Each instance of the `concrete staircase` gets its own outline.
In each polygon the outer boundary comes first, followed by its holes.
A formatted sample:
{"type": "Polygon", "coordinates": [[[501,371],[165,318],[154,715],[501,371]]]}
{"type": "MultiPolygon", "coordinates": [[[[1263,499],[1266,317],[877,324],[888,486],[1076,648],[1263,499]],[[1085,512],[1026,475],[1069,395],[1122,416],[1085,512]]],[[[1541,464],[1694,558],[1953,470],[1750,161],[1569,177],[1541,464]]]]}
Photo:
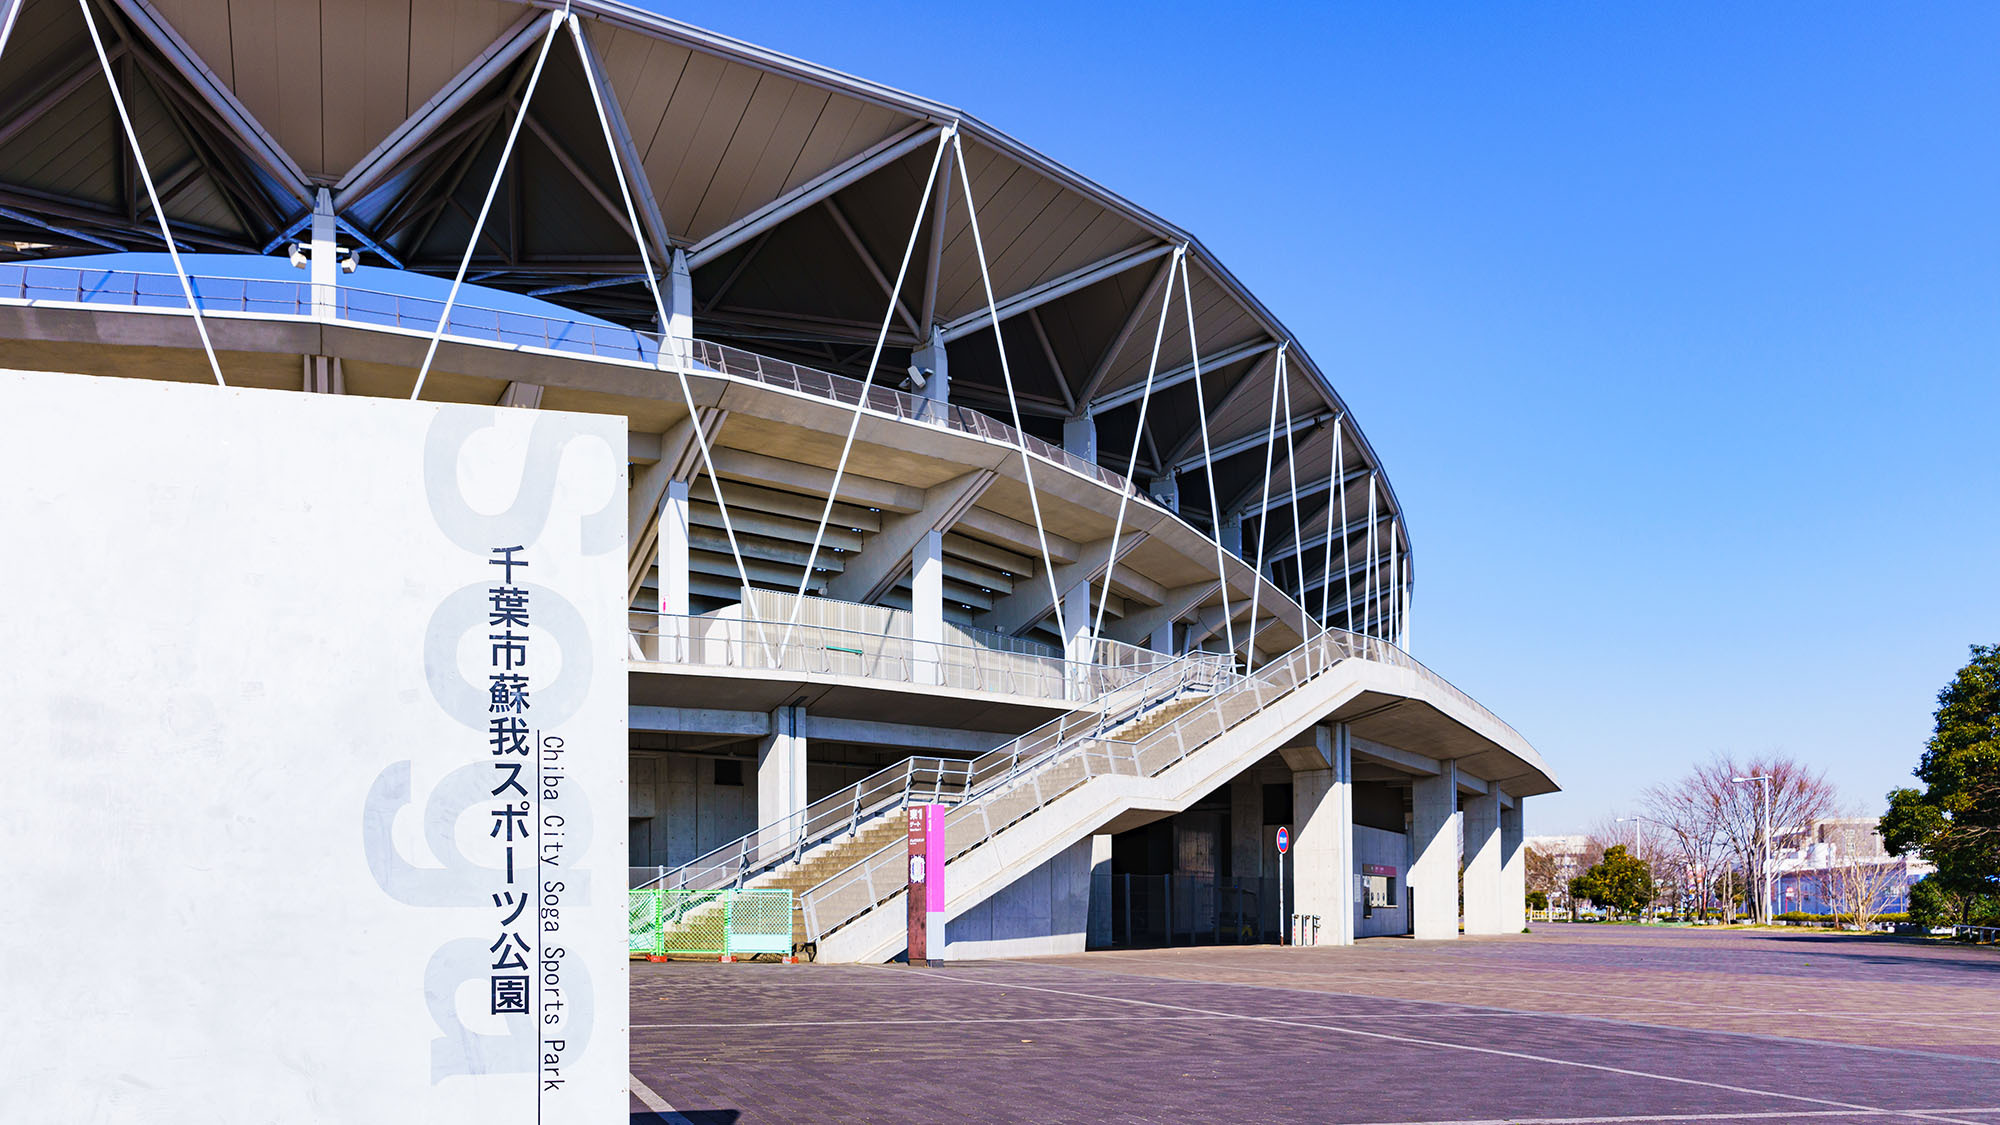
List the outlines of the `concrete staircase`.
{"type": "MultiPolygon", "coordinates": [[[[1363,690],[1381,690],[1397,671],[1322,639],[1308,644],[1218,694],[1174,700],[1098,737],[1079,740],[1022,769],[1017,777],[957,805],[947,814],[947,918],[965,912],[1081,839],[1132,813],[1166,815],[1182,810],[1298,735],[1363,690]]],[[[882,962],[902,952],[905,935],[906,848],[893,838],[872,854],[841,853],[850,865],[799,891],[802,914],[821,961],[882,962]]],[[[815,871],[832,871],[838,861],[830,855],[815,871]]]]}

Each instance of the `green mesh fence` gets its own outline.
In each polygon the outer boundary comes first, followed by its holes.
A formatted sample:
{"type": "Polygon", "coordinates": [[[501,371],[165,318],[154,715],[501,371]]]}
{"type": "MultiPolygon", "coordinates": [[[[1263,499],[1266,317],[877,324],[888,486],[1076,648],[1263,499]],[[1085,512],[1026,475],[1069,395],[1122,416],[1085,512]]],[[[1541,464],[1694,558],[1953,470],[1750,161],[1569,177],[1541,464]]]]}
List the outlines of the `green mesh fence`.
{"type": "Polygon", "coordinates": [[[629,893],[628,922],[628,949],[632,954],[655,955],[789,954],[792,950],[793,893],[786,890],[636,890],[629,893]]]}

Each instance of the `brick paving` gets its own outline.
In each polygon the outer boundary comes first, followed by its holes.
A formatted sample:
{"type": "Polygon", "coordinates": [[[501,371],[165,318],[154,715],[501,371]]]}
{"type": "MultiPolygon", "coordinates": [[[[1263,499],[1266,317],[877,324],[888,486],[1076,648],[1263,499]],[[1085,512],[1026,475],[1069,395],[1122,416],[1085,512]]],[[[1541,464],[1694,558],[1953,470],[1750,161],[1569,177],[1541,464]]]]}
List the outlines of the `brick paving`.
{"type": "Polygon", "coordinates": [[[1348,948],[1233,947],[1119,952],[917,969],[901,966],[635,964],[632,980],[632,1075],[668,1113],[653,1113],[635,1088],[634,1125],[729,1125],[771,1122],[1571,1122],[1953,1122],[2000,1125],[2000,953],[1854,936],[1542,925],[1534,935],[1429,943],[1387,938],[1348,948]]]}

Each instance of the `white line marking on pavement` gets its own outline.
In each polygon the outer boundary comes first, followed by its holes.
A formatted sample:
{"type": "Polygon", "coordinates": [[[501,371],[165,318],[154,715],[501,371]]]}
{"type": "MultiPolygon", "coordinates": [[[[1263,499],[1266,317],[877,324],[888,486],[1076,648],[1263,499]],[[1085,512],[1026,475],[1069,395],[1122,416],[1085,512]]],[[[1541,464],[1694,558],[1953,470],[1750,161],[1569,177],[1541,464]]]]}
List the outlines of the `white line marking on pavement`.
{"type": "Polygon", "coordinates": [[[635,1024],[631,1030],[679,1029],[808,1028],[856,1026],[1006,1024],[1068,1023],[1075,1022],[1152,1022],[1211,1021],[1229,1017],[1205,1015],[1184,1015],[1180,1016],[1080,1016],[1058,1017],[1005,1017],[950,1019],[854,1019],[850,1020],[635,1024]]]}
{"type": "Polygon", "coordinates": [[[1230,1016],[1244,1021],[1325,1031],[1348,1036],[1489,1055],[1738,1093],[1821,1105],[1854,1112],[1952,1122],[1956,1125],[1982,1125],[1969,1120],[1941,1116],[1923,1111],[1894,1110],[1824,1098],[1780,1092],[1515,1051],[1357,1029],[1302,1020],[1210,1010],[1190,1006],[1096,994],[1010,982],[991,982],[932,970],[931,979],[948,979],[981,986],[1042,992],[1055,995],[1111,1001],[1138,1006],[1209,1015],[1230,1016]]]}
{"type": "Polygon", "coordinates": [[[2000,1109],[1984,1107],[1962,1107],[1962,1109],[1787,1109],[1778,1113],[1643,1113],[1634,1117],[1475,1117],[1454,1121],[1379,1121],[1371,1125],[1622,1125],[1652,1121],[1785,1121],[1797,1121],[1803,1117],[1895,1117],[1904,1113],[2000,1113],[2000,1109]]]}
{"type": "Polygon", "coordinates": [[[691,1121],[662,1098],[636,1075],[628,1073],[628,1078],[631,1090],[646,1107],[670,1125],[692,1125],[691,1121]]]}
{"type": "MultiPolygon", "coordinates": [[[[1447,1001],[1383,995],[1379,993],[1304,988],[1197,977],[1121,972],[1051,960],[1024,962],[1078,973],[1114,975],[1136,980],[1166,980],[1219,987],[1294,993],[1319,997],[1337,997],[1439,1007],[1480,1010],[1537,1018],[1605,1023],[1694,1034],[1737,1037],[1802,1046],[1911,1056],[1995,1065],[2000,1059],[1921,1048],[1890,1047],[1831,1039],[1781,1035],[1612,1016],[1597,1013],[1503,1007],[1496,1003],[1479,1004],[1469,1000],[1447,1001]]],[[[1260,973],[1338,980],[1341,974],[1321,974],[1296,970],[1258,969],[1260,973]]],[[[1180,967],[1183,963],[1159,958],[1119,957],[1107,959],[1112,963],[1144,962],[1180,967]]],[[[1485,986],[1439,981],[1416,980],[1408,983],[1452,984],[1474,992],[1485,986]]],[[[1427,1012],[1422,1018],[1436,1018],[1427,1012]]]]}

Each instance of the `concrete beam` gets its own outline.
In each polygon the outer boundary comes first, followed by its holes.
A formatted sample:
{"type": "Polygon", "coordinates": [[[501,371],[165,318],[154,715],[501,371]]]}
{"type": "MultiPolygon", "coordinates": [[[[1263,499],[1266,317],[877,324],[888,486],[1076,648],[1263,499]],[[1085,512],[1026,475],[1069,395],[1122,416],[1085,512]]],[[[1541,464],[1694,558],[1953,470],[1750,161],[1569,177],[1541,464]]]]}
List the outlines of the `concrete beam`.
{"type": "Polygon", "coordinates": [[[760,737],[770,734],[772,718],[769,713],[699,708],[631,705],[628,709],[628,727],[634,731],[691,734],[735,735],[745,737],[760,737]]]}
{"type": "Polygon", "coordinates": [[[886,721],[832,718],[808,715],[803,726],[805,736],[815,740],[850,742],[892,748],[941,750],[967,754],[981,754],[1006,743],[1015,736],[1001,732],[934,727],[886,721]]]}
{"type": "Polygon", "coordinates": [[[979,468],[926,489],[921,510],[884,519],[881,530],[867,540],[860,553],[847,555],[843,572],[827,584],[827,598],[873,604],[893,588],[909,567],[912,552],[926,533],[949,531],[997,478],[995,470],[979,468]]]}
{"type": "MultiPolygon", "coordinates": [[[[784,490],[819,496],[822,500],[833,485],[833,470],[736,449],[712,449],[718,471],[729,477],[784,490]]],[[[892,512],[914,512],[922,509],[925,502],[925,489],[865,477],[850,471],[842,475],[838,500],[892,512]]]]}
{"type": "Polygon", "coordinates": [[[1434,759],[1353,736],[1350,747],[1354,756],[1394,767],[1406,772],[1422,776],[1438,776],[1443,770],[1443,763],[1434,759]]]}
{"type": "Polygon", "coordinates": [[[1130,613],[1117,622],[1106,626],[1105,635],[1125,643],[1145,644],[1161,626],[1171,625],[1215,593],[1220,585],[1219,580],[1210,580],[1177,587],[1165,592],[1160,604],[1130,613]]]}
{"type": "MultiPolygon", "coordinates": [[[[1047,579],[1017,583],[1015,590],[996,602],[993,609],[975,620],[979,628],[1016,634],[1024,632],[1054,610],[1054,603],[1047,579]]],[[[1054,572],[1054,586],[1057,591],[1068,591],[1080,583],[1095,582],[1113,561],[1109,537],[1082,546],[1074,562],[1058,565],[1054,572]]],[[[1134,529],[1122,536],[1117,546],[1121,558],[1148,539],[1148,533],[1134,529]]]]}

